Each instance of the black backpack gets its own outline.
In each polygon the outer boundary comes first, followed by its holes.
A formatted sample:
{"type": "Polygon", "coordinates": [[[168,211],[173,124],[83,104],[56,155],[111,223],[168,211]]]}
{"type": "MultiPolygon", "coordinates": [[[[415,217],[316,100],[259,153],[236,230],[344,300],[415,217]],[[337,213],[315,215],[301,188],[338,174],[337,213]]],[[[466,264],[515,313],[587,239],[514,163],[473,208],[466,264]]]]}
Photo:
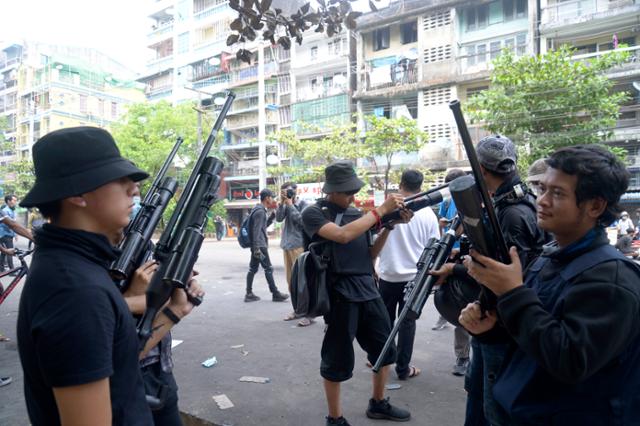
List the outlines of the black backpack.
{"type": "MultiPolygon", "coordinates": [[[[327,314],[330,310],[330,298],[328,270],[331,250],[333,242],[321,239],[309,244],[307,250],[298,256],[292,268],[291,277],[292,303],[298,316],[315,317],[327,314]]],[[[335,222],[339,226],[342,219],[343,213],[337,215],[335,222]]]]}

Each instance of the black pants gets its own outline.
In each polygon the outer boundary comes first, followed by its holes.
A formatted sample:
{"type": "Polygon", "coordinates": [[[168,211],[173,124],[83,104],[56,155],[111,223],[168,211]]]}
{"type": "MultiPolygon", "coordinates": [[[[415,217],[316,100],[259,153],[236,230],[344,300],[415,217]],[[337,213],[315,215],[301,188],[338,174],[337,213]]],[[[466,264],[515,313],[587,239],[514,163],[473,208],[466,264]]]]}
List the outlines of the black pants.
{"type": "Polygon", "coordinates": [[[252,253],[246,280],[246,292],[248,293],[252,292],[252,288],[254,276],[257,272],[260,265],[262,266],[271,293],[276,293],[278,290],[275,284],[273,273],[273,268],[270,259],[267,247],[260,247],[261,257],[259,258],[255,257],[252,253]]]}
{"type": "Polygon", "coordinates": [[[155,393],[155,388],[162,385],[168,388],[167,398],[163,406],[159,409],[152,410],[152,414],[155,426],[182,426],[178,405],[178,387],[172,373],[167,373],[162,370],[160,362],[157,362],[141,369],[147,393],[155,393]]]}
{"type": "MultiPolygon", "coordinates": [[[[396,372],[399,378],[405,378],[410,372],[410,363],[412,355],[415,336],[416,326],[415,320],[409,319],[406,316],[398,331],[397,346],[396,372]]],[[[404,299],[404,289],[407,282],[390,282],[380,279],[379,282],[379,289],[384,303],[387,309],[392,326],[395,321],[396,317],[402,310],[405,304],[404,299]]]]}
{"type": "MultiPolygon", "coordinates": [[[[5,263],[9,269],[13,269],[14,265],[13,264],[13,256],[2,254],[0,257],[0,267],[3,271],[5,268],[5,263]]],[[[14,237],[12,236],[5,236],[0,239],[0,243],[6,248],[12,248],[15,246],[13,245],[14,237]]]]}

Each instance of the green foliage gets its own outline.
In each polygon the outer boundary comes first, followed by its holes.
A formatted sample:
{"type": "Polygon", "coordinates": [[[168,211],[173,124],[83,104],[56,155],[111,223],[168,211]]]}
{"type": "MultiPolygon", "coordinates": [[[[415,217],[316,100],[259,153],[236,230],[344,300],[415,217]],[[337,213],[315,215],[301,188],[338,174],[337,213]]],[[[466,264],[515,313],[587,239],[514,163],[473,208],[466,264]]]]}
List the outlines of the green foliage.
{"type": "Polygon", "coordinates": [[[391,170],[393,157],[400,152],[411,153],[419,151],[422,146],[428,142],[428,134],[418,128],[415,120],[404,117],[389,119],[382,117],[366,116],[367,125],[361,154],[374,165],[375,181],[377,188],[387,192],[389,183],[389,175],[391,170]],[[383,165],[377,162],[382,157],[383,165]],[[379,178],[383,175],[384,179],[379,178]]]}
{"type": "MultiPolygon", "coordinates": [[[[372,174],[376,188],[386,190],[390,181],[391,165],[394,156],[401,152],[417,152],[428,140],[428,135],[417,127],[415,121],[407,118],[390,119],[371,116],[367,118],[367,129],[362,137],[355,123],[330,125],[326,135],[317,139],[300,139],[292,130],[281,130],[270,135],[270,140],[277,142],[284,148],[285,156],[289,159],[287,163],[268,168],[270,175],[275,177],[278,184],[290,180],[298,182],[316,182],[324,180],[324,168],[330,163],[339,159],[351,160],[355,164],[358,159],[367,159],[373,167],[372,174]]],[[[368,171],[361,169],[357,171],[364,182],[369,182],[368,171]]],[[[323,129],[315,129],[318,133],[323,129]]]]}
{"type": "MultiPolygon", "coordinates": [[[[193,165],[199,154],[199,150],[197,146],[197,113],[193,103],[185,103],[174,106],[164,100],[157,103],[139,103],[130,105],[125,115],[111,127],[112,133],[123,155],[134,162],[142,169],[150,173],[152,177],[156,175],[170,152],[178,136],[182,137],[184,141],[178,153],[187,169],[181,173],[180,177],[187,180],[189,167],[193,165]]],[[[206,139],[210,128],[207,122],[212,120],[203,120],[203,139],[206,139]]],[[[149,178],[145,184],[147,188],[153,178],[149,178]]],[[[217,154],[215,146],[211,154],[217,154]]],[[[176,170],[170,170],[169,174],[175,174],[176,170]]]]}
{"type": "Polygon", "coordinates": [[[31,189],[35,181],[35,175],[33,169],[33,162],[26,160],[21,160],[19,161],[14,161],[5,166],[3,166],[0,172],[5,179],[4,186],[4,190],[5,194],[14,193],[20,200],[31,189]]]}
{"type": "Polygon", "coordinates": [[[490,88],[472,97],[467,101],[466,109],[472,121],[481,121],[488,131],[508,135],[519,147],[521,166],[525,168],[531,161],[546,156],[558,147],[601,142],[611,135],[619,113],[620,104],[629,99],[626,92],[612,92],[613,81],[605,76],[606,71],[628,60],[628,52],[615,51],[589,60],[572,60],[573,50],[566,47],[541,55],[516,58],[511,51],[506,50],[494,61],[490,88]]]}

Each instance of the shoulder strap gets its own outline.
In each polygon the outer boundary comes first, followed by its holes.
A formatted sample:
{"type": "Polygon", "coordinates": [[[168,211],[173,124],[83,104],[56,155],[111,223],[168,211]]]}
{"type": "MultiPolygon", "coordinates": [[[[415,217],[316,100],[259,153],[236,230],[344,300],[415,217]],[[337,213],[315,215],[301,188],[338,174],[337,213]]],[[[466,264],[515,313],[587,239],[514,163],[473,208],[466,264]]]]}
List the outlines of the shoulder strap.
{"type": "Polygon", "coordinates": [[[344,215],[344,213],[338,213],[335,219],[334,223],[339,226],[340,226],[342,219],[344,215]]]}
{"type": "Polygon", "coordinates": [[[632,266],[636,272],[640,272],[640,267],[634,262],[630,261],[616,249],[609,244],[603,244],[595,249],[581,255],[570,262],[560,273],[560,274],[564,280],[568,281],[570,280],[584,271],[604,262],[612,260],[621,260],[632,266]]]}

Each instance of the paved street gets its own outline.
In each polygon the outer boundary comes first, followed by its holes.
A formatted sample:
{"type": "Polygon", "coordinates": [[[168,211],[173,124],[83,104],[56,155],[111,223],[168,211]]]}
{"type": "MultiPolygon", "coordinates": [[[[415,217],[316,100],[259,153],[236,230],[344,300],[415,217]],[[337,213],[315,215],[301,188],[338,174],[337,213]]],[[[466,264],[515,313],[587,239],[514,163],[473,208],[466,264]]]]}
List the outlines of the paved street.
{"type": "MultiPolygon", "coordinates": [[[[326,409],[319,372],[320,350],[323,327],[321,320],[309,327],[301,328],[282,320],[291,309],[290,303],[272,303],[262,271],[256,275],[253,291],[264,299],[247,305],[243,301],[245,276],[250,253],[240,248],[234,238],[220,241],[206,240],[197,266],[207,294],[204,303],[176,328],[172,338],[184,341],[174,349],[175,375],[180,387],[181,409],[188,414],[215,425],[251,426],[256,425],[323,425],[326,409]],[[211,397],[226,394],[235,407],[220,410],[211,397]],[[264,384],[238,382],[241,376],[269,377],[271,382],[264,384]],[[214,355],[219,363],[211,368],[204,368],[200,363],[214,355]]],[[[435,310],[430,302],[418,324],[413,363],[423,370],[420,376],[405,382],[398,382],[392,373],[390,382],[402,384],[402,388],[388,392],[392,402],[411,410],[414,425],[457,426],[463,424],[465,394],[462,388],[464,380],[449,374],[453,361],[453,327],[434,332],[430,328],[437,318],[435,310]]],[[[23,382],[15,340],[15,326],[21,285],[8,298],[0,308],[0,332],[11,338],[12,342],[0,343],[0,376],[13,375],[14,383],[0,389],[0,425],[28,425],[22,388],[23,382]]],[[[344,416],[355,426],[389,424],[383,421],[371,421],[364,415],[371,388],[371,374],[365,366],[365,354],[357,347],[354,377],[343,385],[344,416]]],[[[286,291],[282,253],[276,241],[272,241],[270,251],[277,282],[281,290],[286,291]]]]}

